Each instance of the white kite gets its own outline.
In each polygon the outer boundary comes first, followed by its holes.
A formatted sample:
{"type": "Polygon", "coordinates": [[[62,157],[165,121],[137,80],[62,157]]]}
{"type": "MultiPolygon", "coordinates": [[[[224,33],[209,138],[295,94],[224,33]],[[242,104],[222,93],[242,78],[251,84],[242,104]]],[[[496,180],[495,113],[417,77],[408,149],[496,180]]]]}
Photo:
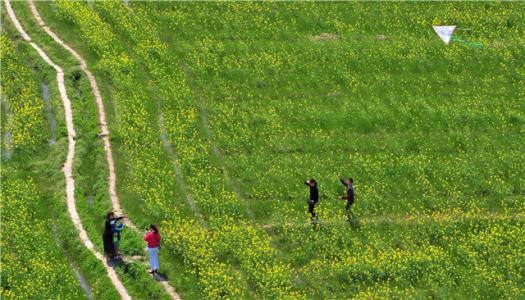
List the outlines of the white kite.
{"type": "Polygon", "coordinates": [[[456,26],[433,26],[434,31],[435,31],[442,40],[447,44],[449,44],[453,34],[454,29],[455,31],[456,26]]]}
{"type": "Polygon", "coordinates": [[[432,26],[434,30],[438,35],[447,45],[448,45],[452,39],[452,41],[464,44],[481,48],[484,46],[480,43],[475,43],[462,40],[453,35],[454,31],[456,28],[456,26],[432,26]]]}

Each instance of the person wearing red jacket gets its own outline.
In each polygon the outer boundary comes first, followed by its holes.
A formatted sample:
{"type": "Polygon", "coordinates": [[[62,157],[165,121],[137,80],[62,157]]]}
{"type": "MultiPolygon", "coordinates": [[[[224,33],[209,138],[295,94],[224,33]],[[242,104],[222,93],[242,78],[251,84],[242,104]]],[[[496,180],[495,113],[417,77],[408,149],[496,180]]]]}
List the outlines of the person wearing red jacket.
{"type": "Polygon", "coordinates": [[[160,236],[158,228],[155,224],[151,224],[149,230],[147,230],[143,240],[147,242],[148,249],[148,253],[150,258],[150,266],[151,270],[149,272],[150,274],[154,274],[158,272],[159,266],[158,255],[160,244],[160,236]]]}

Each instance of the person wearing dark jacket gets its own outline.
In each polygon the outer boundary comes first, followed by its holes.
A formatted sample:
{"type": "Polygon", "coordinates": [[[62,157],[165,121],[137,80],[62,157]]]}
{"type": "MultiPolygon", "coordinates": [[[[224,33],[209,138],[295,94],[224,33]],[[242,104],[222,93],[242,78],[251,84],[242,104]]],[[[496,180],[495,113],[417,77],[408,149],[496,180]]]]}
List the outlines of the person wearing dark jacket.
{"type": "Polygon", "coordinates": [[[305,185],[309,186],[310,190],[310,195],[307,201],[308,205],[309,212],[311,215],[311,220],[318,219],[317,215],[316,215],[314,210],[316,205],[318,204],[319,198],[319,191],[315,179],[310,179],[306,181],[305,180],[305,185]]]}
{"type": "Polygon", "coordinates": [[[344,179],[340,179],[341,183],[347,187],[346,195],[341,196],[341,199],[346,200],[347,200],[346,209],[347,214],[350,215],[351,213],[351,206],[353,205],[354,201],[354,196],[353,179],[349,178],[345,180],[344,179]]]}
{"type": "Polygon", "coordinates": [[[106,217],[105,226],[103,236],[104,251],[106,256],[111,259],[113,259],[118,258],[118,254],[115,247],[114,240],[114,234],[113,225],[115,221],[119,220],[124,218],[124,216],[119,217],[115,217],[114,213],[113,212],[109,212],[106,217]]]}

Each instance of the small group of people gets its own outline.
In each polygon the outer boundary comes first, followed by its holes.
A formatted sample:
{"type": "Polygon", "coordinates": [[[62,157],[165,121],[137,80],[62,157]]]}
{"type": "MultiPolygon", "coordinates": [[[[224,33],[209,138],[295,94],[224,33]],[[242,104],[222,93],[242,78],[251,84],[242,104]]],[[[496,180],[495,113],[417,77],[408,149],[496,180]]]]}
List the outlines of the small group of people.
{"type": "MultiPolygon", "coordinates": [[[[107,212],[105,226],[103,236],[104,250],[106,257],[112,260],[122,260],[122,255],[119,250],[121,235],[124,225],[123,220],[126,216],[115,216],[114,212],[107,212]]],[[[143,240],[147,243],[149,258],[150,256],[150,274],[157,274],[159,267],[158,253],[159,253],[161,239],[159,229],[155,224],[151,224],[146,230],[143,240]]],[[[310,190],[310,194],[307,201],[308,205],[308,210],[311,215],[311,221],[318,220],[315,209],[319,201],[319,193],[318,184],[316,180],[312,178],[305,181],[310,190]]],[[[350,221],[351,207],[354,202],[354,197],[353,178],[344,179],[340,178],[340,182],[347,187],[346,194],[339,197],[341,200],[347,200],[346,211],[350,221]]]]}
{"type": "MultiPolygon", "coordinates": [[[[311,221],[318,220],[318,217],[315,212],[315,208],[319,201],[319,191],[317,181],[312,178],[305,181],[305,185],[309,186],[310,192],[309,197],[307,201],[308,205],[308,210],[311,215],[311,221]]],[[[354,202],[354,197],[353,178],[348,178],[344,179],[340,178],[340,182],[347,188],[345,195],[340,195],[339,199],[347,201],[346,206],[346,213],[350,221],[350,216],[352,215],[351,208],[354,202]]]]}
{"type": "MultiPolygon", "coordinates": [[[[122,220],[125,219],[125,216],[115,216],[114,212],[107,213],[103,237],[104,250],[106,257],[112,260],[122,260],[122,255],[119,250],[121,237],[121,233],[124,228],[124,224],[122,220]]],[[[149,258],[150,256],[150,267],[149,274],[158,274],[159,264],[158,255],[160,247],[160,241],[161,239],[159,229],[155,224],[151,224],[146,230],[143,240],[147,243],[149,258]]]]}

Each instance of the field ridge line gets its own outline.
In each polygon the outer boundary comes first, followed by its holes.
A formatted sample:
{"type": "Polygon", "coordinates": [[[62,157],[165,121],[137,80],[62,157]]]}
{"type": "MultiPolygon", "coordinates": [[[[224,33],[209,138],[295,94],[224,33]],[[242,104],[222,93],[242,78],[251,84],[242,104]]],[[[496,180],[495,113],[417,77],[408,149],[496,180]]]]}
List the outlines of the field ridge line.
{"type": "MultiPolygon", "coordinates": [[[[60,39],[45,23],[39,13],[33,1],[31,0],[28,3],[32,13],[38,24],[55,42],[59,44],[74,56],[79,61],[81,69],[84,71],[89,81],[95,100],[98,112],[99,124],[101,131],[100,135],[103,141],[106,158],[108,166],[109,175],[108,176],[108,183],[109,194],[113,209],[118,216],[123,214],[122,210],[116,189],[116,179],[114,163],[109,138],[109,130],[106,121],[105,111],[102,97],[94,76],[88,68],[85,60],[71,47],[60,39]]],[[[173,287],[169,285],[166,281],[162,281],[161,284],[170,297],[177,300],[182,299],[175,291],[173,287]]],[[[140,232],[136,226],[127,218],[125,218],[126,225],[138,233],[140,232]]]]}
{"type": "Polygon", "coordinates": [[[64,74],[63,70],[59,65],[55,64],[39,46],[31,40],[30,36],[26,33],[17,18],[12,8],[9,0],[5,0],[6,8],[9,16],[16,28],[22,36],[24,40],[30,44],[39,54],[45,62],[54,68],[57,74],[57,82],[60,94],[64,107],[68,140],[68,147],[66,159],[63,169],[66,183],[66,193],[68,212],[79,234],[80,238],[84,244],[104,265],[106,269],[108,276],[119,293],[122,299],[131,299],[127,291],[118,277],[114,269],[109,266],[101,253],[97,252],[93,244],[89,238],[82,224],[78,213],[76,209],[75,196],[75,183],[72,172],[75,147],[75,140],[76,134],[73,123],[71,103],[67,95],[66,88],[64,82],[64,74]]]}
{"type": "MultiPolygon", "coordinates": [[[[382,216],[374,216],[374,217],[358,219],[358,222],[364,224],[378,224],[383,223],[404,224],[422,222],[422,223],[437,222],[451,222],[465,220],[515,220],[520,221],[525,220],[525,215],[518,212],[514,214],[504,214],[491,212],[489,213],[479,214],[474,216],[470,216],[458,214],[446,214],[430,215],[426,216],[422,215],[413,216],[405,215],[396,215],[390,216],[386,215],[382,216]]],[[[283,223],[267,223],[258,225],[262,228],[267,229],[277,227],[300,227],[309,225],[309,223],[293,222],[287,222],[283,223]]],[[[329,220],[319,222],[320,225],[330,225],[347,224],[348,220],[329,220]]]]}

